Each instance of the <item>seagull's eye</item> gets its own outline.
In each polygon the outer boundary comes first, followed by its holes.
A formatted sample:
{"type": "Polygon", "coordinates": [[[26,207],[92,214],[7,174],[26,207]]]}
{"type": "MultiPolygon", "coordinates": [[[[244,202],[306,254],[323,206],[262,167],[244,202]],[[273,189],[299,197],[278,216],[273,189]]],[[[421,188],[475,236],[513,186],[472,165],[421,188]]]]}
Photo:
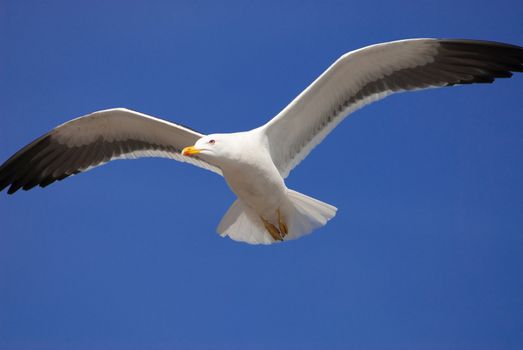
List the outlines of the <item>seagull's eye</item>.
{"type": "Polygon", "coordinates": [[[211,139],[208,143],[212,145],[214,145],[215,144],[215,140],[213,139],[211,139]]]}

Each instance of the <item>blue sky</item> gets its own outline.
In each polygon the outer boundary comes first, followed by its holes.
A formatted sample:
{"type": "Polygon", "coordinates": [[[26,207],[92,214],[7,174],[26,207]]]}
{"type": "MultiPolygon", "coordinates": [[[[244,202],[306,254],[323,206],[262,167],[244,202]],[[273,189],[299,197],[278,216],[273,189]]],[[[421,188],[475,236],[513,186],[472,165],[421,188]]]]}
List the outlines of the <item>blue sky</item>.
{"type": "MultiPolygon", "coordinates": [[[[234,198],[220,177],[197,168],[164,159],[146,159],[115,162],[48,187],[0,197],[0,348],[14,349],[520,349],[523,345],[523,117],[523,75],[489,85],[459,87],[396,95],[361,110],[341,124],[288,178],[287,186],[339,207],[338,215],[324,228],[298,241],[267,247],[251,246],[218,237],[214,229],[234,198]]],[[[257,127],[273,116],[344,52],[374,43],[412,37],[458,37],[493,40],[523,45],[523,3],[519,1],[397,1],[393,2],[319,1],[274,2],[154,1],[5,1],[0,2],[0,162],[45,131],[74,117],[109,107],[126,107],[191,126],[205,133],[239,131],[257,127]]]]}

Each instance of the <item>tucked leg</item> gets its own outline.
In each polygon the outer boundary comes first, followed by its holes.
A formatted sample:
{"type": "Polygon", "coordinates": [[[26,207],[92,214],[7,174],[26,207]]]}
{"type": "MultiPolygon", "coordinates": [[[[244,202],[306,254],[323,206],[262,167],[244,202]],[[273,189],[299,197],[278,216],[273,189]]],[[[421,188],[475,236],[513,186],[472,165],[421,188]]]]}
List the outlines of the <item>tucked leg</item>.
{"type": "Polygon", "coordinates": [[[283,240],[282,236],[279,230],[272,224],[268,221],[266,220],[262,217],[260,217],[266,229],[270,234],[274,240],[281,241],[283,240]]]}
{"type": "Polygon", "coordinates": [[[280,213],[280,209],[278,207],[277,211],[278,221],[279,226],[279,230],[281,234],[282,238],[286,236],[288,232],[288,228],[283,218],[280,213]]]}

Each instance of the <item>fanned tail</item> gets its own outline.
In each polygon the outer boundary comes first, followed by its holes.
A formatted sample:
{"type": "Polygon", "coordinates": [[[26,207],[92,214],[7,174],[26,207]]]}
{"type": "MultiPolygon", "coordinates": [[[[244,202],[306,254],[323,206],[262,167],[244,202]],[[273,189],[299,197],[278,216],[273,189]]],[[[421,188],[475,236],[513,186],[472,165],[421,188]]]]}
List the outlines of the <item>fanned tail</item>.
{"type": "MultiPolygon", "coordinates": [[[[292,190],[288,189],[288,201],[280,209],[282,215],[286,222],[288,229],[288,234],[284,236],[283,241],[296,239],[310,233],[317,228],[325,225],[329,220],[335,216],[337,208],[331,205],[292,190]]],[[[234,240],[244,242],[251,244],[271,244],[277,242],[269,233],[264,226],[259,216],[251,208],[247,206],[238,198],[232,205],[222,219],[217,229],[218,233],[222,236],[228,236],[234,240]]]]}
{"type": "Polygon", "coordinates": [[[223,237],[227,236],[236,241],[245,242],[251,244],[270,244],[275,242],[265,229],[261,220],[253,210],[247,206],[239,199],[237,199],[228,210],[222,219],[216,231],[223,237]]]}

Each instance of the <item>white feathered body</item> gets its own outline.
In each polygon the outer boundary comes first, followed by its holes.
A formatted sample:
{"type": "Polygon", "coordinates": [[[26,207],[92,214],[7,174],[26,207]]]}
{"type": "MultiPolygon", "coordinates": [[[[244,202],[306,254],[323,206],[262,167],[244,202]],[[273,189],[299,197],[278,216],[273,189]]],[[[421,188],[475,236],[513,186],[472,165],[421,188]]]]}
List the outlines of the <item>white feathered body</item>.
{"type": "Polygon", "coordinates": [[[231,190],[249,207],[253,209],[261,216],[268,219],[274,213],[275,209],[281,206],[287,199],[287,190],[284,181],[273,162],[265,142],[263,133],[256,129],[251,131],[227,135],[231,140],[230,144],[233,148],[231,158],[219,163],[224,177],[231,190]]]}
{"type": "Polygon", "coordinates": [[[336,208],[330,205],[314,199],[287,188],[283,178],[274,163],[268,145],[264,128],[258,128],[251,131],[226,135],[230,153],[226,159],[221,159],[220,166],[223,175],[228,185],[238,198],[233,204],[222,220],[217,231],[224,236],[228,235],[235,240],[254,243],[270,244],[276,242],[263,225],[262,218],[276,225],[278,224],[278,212],[288,226],[289,232],[283,240],[295,239],[309,233],[316,228],[325,225],[335,214],[336,208]]]}

